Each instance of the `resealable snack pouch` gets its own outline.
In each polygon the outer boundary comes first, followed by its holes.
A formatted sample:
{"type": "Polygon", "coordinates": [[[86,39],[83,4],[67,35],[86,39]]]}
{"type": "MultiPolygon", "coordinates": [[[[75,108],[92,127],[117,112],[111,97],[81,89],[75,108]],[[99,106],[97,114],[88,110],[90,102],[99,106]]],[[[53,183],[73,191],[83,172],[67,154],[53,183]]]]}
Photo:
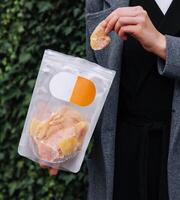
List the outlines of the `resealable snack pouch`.
{"type": "Polygon", "coordinates": [[[33,93],[28,111],[23,130],[18,149],[19,154],[36,162],[55,168],[73,172],[78,172],[82,163],[90,140],[107,96],[115,74],[115,71],[104,68],[96,64],[80,58],[67,55],[50,50],[46,50],[43,57],[33,93]]]}

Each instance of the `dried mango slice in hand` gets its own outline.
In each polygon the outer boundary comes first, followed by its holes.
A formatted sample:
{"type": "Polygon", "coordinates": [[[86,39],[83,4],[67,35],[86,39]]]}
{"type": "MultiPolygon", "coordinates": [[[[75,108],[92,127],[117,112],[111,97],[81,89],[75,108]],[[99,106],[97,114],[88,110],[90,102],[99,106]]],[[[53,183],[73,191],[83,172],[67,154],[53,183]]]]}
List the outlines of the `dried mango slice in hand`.
{"type": "Polygon", "coordinates": [[[90,45],[92,49],[96,50],[100,50],[104,48],[109,45],[110,41],[111,43],[111,38],[107,35],[105,31],[105,27],[103,26],[103,22],[101,22],[95,29],[91,35],[90,38],[90,45]]]}

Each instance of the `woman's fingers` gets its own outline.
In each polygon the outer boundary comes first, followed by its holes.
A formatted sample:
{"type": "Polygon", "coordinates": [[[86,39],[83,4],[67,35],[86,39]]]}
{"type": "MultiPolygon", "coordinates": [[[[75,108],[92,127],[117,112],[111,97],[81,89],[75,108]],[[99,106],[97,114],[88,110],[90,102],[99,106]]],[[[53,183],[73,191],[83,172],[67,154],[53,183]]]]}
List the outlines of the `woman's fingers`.
{"type": "Polygon", "coordinates": [[[106,23],[106,27],[105,32],[108,33],[113,30],[119,18],[128,17],[135,17],[139,15],[143,12],[143,8],[140,6],[135,6],[131,7],[122,7],[115,10],[107,17],[106,17],[105,21],[106,23]]]}
{"type": "Polygon", "coordinates": [[[105,31],[107,33],[111,32],[113,29],[115,25],[118,20],[118,16],[116,15],[114,15],[109,21],[106,26],[105,31]]]}
{"type": "Polygon", "coordinates": [[[126,17],[124,16],[128,17],[132,17],[137,16],[141,11],[142,13],[143,8],[140,6],[134,6],[130,7],[122,7],[118,8],[115,10],[110,14],[106,17],[105,21],[108,23],[114,15],[117,15],[121,17],[126,17]]]}
{"type": "Polygon", "coordinates": [[[119,14],[117,15],[123,17],[127,16],[125,17],[132,16],[136,16],[144,9],[140,6],[134,6],[130,7],[122,7],[118,8],[111,13],[111,14],[107,16],[105,20],[106,20],[107,24],[113,16],[119,14]]]}
{"type": "Polygon", "coordinates": [[[56,176],[58,173],[58,169],[52,168],[51,168],[43,163],[40,162],[39,164],[42,169],[48,169],[50,175],[52,176],[56,176]]]}
{"type": "Polygon", "coordinates": [[[126,40],[128,34],[132,35],[135,39],[139,41],[144,49],[157,55],[164,59],[165,59],[166,53],[166,40],[164,35],[158,31],[154,25],[153,24],[146,10],[145,10],[140,6],[136,6],[134,7],[122,7],[115,10],[105,19],[105,23],[106,22],[104,27],[107,34],[111,31],[113,30],[124,40],[126,40]]]}
{"type": "Polygon", "coordinates": [[[108,23],[104,20],[100,23],[103,28],[106,28],[107,24],[108,23]]]}
{"type": "Polygon", "coordinates": [[[118,33],[119,37],[121,37],[123,39],[127,39],[127,34],[129,34],[133,36],[136,36],[138,33],[140,29],[141,28],[137,25],[129,25],[121,27],[118,33]]]}
{"type": "Polygon", "coordinates": [[[56,176],[58,174],[58,170],[53,168],[49,168],[49,174],[52,176],[56,176]]]}
{"type": "Polygon", "coordinates": [[[127,25],[134,25],[139,23],[144,20],[143,19],[142,17],[119,17],[119,18],[115,25],[114,30],[117,34],[118,33],[121,27],[127,25]]]}

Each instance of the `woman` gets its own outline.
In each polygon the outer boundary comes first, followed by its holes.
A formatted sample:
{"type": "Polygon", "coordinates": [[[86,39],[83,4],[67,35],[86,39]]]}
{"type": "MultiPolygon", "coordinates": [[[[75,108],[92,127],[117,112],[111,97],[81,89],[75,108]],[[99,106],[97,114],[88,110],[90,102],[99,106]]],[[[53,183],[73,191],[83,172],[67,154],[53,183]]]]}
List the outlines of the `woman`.
{"type": "Polygon", "coordinates": [[[180,199],[180,163],[179,158],[180,154],[179,139],[178,141],[180,126],[179,117],[180,111],[180,37],[179,13],[180,5],[179,0],[170,1],[156,0],[149,1],[147,0],[118,0],[86,0],[86,7],[87,58],[91,61],[96,62],[105,67],[116,70],[116,76],[99,121],[94,133],[94,143],[93,150],[87,161],[89,172],[89,187],[88,200],[127,200],[131,199],[138,200],[176,200],[180,199]],[[93,51],[89,45],[89,38],[94,29],[101,21],[112,38],[111,44],[106,48],[99,51],[93,51]]]}

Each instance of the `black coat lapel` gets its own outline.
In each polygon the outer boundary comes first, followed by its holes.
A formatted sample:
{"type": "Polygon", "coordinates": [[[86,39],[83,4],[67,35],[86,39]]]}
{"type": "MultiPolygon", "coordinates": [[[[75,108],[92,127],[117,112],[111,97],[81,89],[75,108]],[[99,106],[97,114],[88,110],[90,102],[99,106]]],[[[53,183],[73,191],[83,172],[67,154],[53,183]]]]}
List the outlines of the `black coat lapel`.
{"type": "Polygon", "coordinates": [[[161,33],[165,34],[176,35],[180,30],[180,0],[173,0],[173,1],[170,6],[166,14],[165,15],[163,20],[161,24],[160,25],[159,29],[161,32],[161,33]]]}

